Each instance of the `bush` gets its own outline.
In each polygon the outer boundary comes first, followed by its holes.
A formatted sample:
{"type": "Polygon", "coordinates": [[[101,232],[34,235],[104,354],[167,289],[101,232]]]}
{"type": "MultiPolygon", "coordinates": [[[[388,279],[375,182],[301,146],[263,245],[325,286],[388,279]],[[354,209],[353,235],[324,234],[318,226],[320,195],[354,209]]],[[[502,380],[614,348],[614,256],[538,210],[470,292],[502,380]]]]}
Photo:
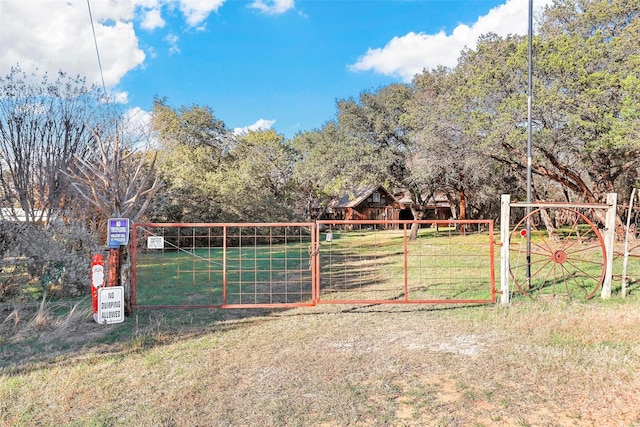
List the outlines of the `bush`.
{"type": "Polygon", "coordinates": [[[90,294],[90,265],[91,255],[99,249],[95,238],[82,225],[56,224],[44,227],[19,223],[5,222],[0,223],[0,301],[16,298],[29,298],[29,288],[33,297],[39,297],[43,290],[58,297],[74,297],[90,294]]]}

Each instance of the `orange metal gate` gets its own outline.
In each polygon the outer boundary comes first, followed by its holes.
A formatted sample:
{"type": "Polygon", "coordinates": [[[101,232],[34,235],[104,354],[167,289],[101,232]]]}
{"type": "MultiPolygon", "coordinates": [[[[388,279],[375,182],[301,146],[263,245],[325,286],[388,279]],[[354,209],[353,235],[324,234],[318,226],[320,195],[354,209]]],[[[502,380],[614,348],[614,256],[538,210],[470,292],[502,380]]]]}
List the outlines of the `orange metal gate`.
{"type": "Polygon", "coordinates": [[[316,241],[321,242],[318,260],[318,303],[367,304],[447,303],[494,303],[496,298],[495,283],[493,221],[435,221],[318,221],[316,241]],[[412,224],[417,228],[416,235],[411,239],[412,224]]]}
{"type": "Polygon", "coordinates": [[[264,308],[312,306],[318,304],[486,303],[495,302],[493,221],[319,221],[315,223],[269,223],[191,224],[135,223],[132,232],[132,302],[134,308],[264,308]],[[419,228],[415,239],[409,238],[412,224],[419,228]]]}
{"type": "Polygon", "coordinates": [[[315,245],[314,223],[248,224],[194,224],[182,223],[176,224],[144,223],[133,225],[132,237],[135,247],[133,252],[132,301],[134,307],[194,307],[206,308],[271,307],[289,307],[314,305],[315,291],[311,250],[315,245]]]}

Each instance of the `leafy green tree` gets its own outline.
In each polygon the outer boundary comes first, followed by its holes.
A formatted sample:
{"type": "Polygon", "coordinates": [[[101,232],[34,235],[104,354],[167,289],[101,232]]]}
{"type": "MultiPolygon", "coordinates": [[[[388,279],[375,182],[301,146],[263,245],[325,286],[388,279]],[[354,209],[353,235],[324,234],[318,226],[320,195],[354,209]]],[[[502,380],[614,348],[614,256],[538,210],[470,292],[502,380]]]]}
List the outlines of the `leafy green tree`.
{"type": "Polygon", "coordinates": [[[153,115],[153,126],[156,131],[161,145],[158,155],[158,166],[165,186],[158,193],[151,216],[153,220],[176,222],[223,222],[280,221],[292,218],[292,174],[296,154],[284,137],[272,130],[254,131],[235,136],[227,130],[225,124],[214,116],[211,108],[196,106],[174,109],[168,106],[165,100],[156,100],[153,115]]]}
{"type": "Polygon", "coordinates": [[[296,152],[296,159],[293,172],[293,178],[297,189],[299,204],[303,211],[302,216],[310,220],[315,219],[324,212],[329,201],[342,193],[355,190],[353,186],[361,180],[361,176],[356,172],[360,170],[359,160],[348,145],[344,145],[345,139],[340,136],[340,129],[335,121],[329,121],[323,125],[322,129],[302,132],[296,135],[290,143],[296,152]]]}
{"type": "Polygon", "coordinates": [[[637,173],[640,157],[639,119],[640,91],[640,13],[637,2],[626,0],[598,1],[593,0],[561,0],[547,10],[542,23],[538,50],[536,101],[540,105],[537,122],[540,129],[537,136],[540,142],[540,152],[545,162],[559,175],[562,185],[591,202],[601,199],[604,193],[617,191],[627,197],[637,173]],[[579,164],[579,168],[575,168],[563,159],[568,155],[579,164]]]}
{"type": "Polygon", "coordinates": [[[340,136],[351,154],[345,167],[354,170],[354,181],[368,183],[390,182],[400,186],[407,184],[408,172],[406,168],[406,157],[412,155],[410,135],[410,129],[402,122],[403,116],[406,112],[406,104],[413,94],[410,86],[401,84],[393,84],[382,88],[374,92],[362,92],[357,100],[352,98],[337,101],[337,122],[341,132],[340,136]]]}
{"type": "MultiPolygon", "coordinates": [[[[450,70],[442,68],[431,72],[425,72],[413,82],[411,86],[397,84],[384,87],[373,93],[363,92],[358,100],[350,99],[338,102],[338,115],[337,124],[341,141],[340,147],[347,153],[346,157],[358,166],[342,165],[356,175],[355,183],[384,183],[390,188],[408,190],[412,201],[411,209],[414,219],[423,219],[428,201],[437,193],[445,193],[458,212],[461,219],[466,219],[468,188],[475,188],[474,195],[480,194],[477,190],[486,182],[481,172],[484,168],[488,176],[487,162],[475,153],[472,146],[473,140],[467,137],[458,123],[451,97],[456,96],[459,89],[458,82],[450,70]]],[[[487,209],[485,199],[476,198],[473,209],[477,215],[487,209]]],[[[418,226],[413,225],[411,237],[416,238],[418,226]]]]}
{"type": "MultiPolygon", "coordinates": [[[[555,3],[543,16],[540,32],[534,43],[533,153],[532,169],[536,176],[537,187],[549,190],[551,186],[541,185],[541,181],[555,182],[568,198],[594,202],[601,201],[604,193],[629,188],[629,180],[637,174],[638,165],[637,112],[638,76],[640,72],[640,63],[637,59],[639,34],[637,5],[621,0],[608,2],[563,0],[555,3]]],[[[486,155],[517,171],[526,170],[527,43],[523,38],[488,35],[480,39],[476,49],[464,52],[455,71],[464,89],[456,101],[459,121],[468,137],[475,140],[486,155]]]]}
{"type": "MultiPolygon", "coordinates": [[[[357,101],[353,98],[337,101],[337,121],[342,140],[341,147],[346,150],[348,162],[343,165],[344,171],[350,171],[354,176],[351,182],[358,185],[383,183],[391,188],[408,190],[412,201],[411,210],[415,219],[423,219],[426,203],[435,190],[418,175],[414,174],[416,167],[411,167],[421,163],[421,156],[411,136],[411,121],[407,120],[407,107],[414,93],[410,86],[401,84],[394,84],[381,88],[372,93],[368,92],[361,93],[357,101]]],[[[411,238],[417,237],[418,225],[413,225],[411,232],[411,238]]]]}
{"type": "Polygon", "coordinates": [[[426,71],[414,78],[415,93],[408,108],[408,118],[412,123],[415,150],[417,154],[408,166],[415,181],[421,183],[422,188],[446,194],[451,204],[456,207],[459,218],[465,219],[468,213],[474,217],[494,217],[499,211],[499,199],[496,194],[516,191],[517,176],[510,170],[487,156],[478,147],[477,140],[466,133],[458,117],[459,101],[465,92],[464,82],[460,82],[460,76],[450,69],[440,68],[432,71],[426,71]]]}
{"type": "Polygon", "coordinates": [[[294,216],[295,194],[293,190],[292,176],[296,153],[282,135],[272,130],[260,130],[238,135],[236,147],[227,154],[218,174],[217,187],[225,202],[223,209],[224,216],[227,220],[256,221],[269,222],[291,220],[294,216]]]}
{"type": "Polygon", "coordinates": [[[219,171],[225,155],[234,143],[233,138],[223,122],[215,117],[211,108],[198,106],[174,108],[167,105],[166,99],[155,99],[152,117],[152,126],[160,143],[157,166],[164,185],[157,195],[149,212],[149,218],[156,221],[179,222],[211,222],[219,220],[225,202],[219,192],[217,182],[220,178],[219,171]]]}

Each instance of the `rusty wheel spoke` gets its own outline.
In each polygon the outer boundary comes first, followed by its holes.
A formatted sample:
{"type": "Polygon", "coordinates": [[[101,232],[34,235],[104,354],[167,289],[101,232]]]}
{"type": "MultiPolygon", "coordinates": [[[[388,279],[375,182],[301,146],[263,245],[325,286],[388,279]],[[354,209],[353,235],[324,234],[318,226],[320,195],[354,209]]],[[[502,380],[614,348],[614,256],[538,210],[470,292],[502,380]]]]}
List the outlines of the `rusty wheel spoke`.
{"type": "Polygon", "coordinates": [[[545,229],[535,224],[541,224],[539,208],[523,218],[512,230],[510,250],[513,254],[510,268],[510,274],[519,292],[530,297],[545,295],[555,296],[565,294],[570,298],[591,298],[600,287],[604,278],[605,262],[604,242],[598,230],[590,220],[580,213],[571,209],[564,209],[572,220],[567,227],[562,227],[557,230],[558,235],[549,237],[545,229]],[[531,239],[529,258],[527,261],[527,239],[531,239]],[[528,223],[531,227],[531,232],[528,237],[524,231],[528,223]],[[531,274],[527,278],[527,269],[531,274]]]}

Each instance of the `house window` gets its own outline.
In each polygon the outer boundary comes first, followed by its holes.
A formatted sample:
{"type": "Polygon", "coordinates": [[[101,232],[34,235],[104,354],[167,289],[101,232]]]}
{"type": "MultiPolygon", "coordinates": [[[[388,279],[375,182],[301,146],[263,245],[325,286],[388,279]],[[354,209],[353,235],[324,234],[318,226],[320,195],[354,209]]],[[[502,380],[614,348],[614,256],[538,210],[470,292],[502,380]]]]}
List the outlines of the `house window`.
{"type": "Polygon", "coordinates": [[[372,195],[374,204],[375,203],[380,203],[380,193],[376,192],[375,191],[372,195]]]}

